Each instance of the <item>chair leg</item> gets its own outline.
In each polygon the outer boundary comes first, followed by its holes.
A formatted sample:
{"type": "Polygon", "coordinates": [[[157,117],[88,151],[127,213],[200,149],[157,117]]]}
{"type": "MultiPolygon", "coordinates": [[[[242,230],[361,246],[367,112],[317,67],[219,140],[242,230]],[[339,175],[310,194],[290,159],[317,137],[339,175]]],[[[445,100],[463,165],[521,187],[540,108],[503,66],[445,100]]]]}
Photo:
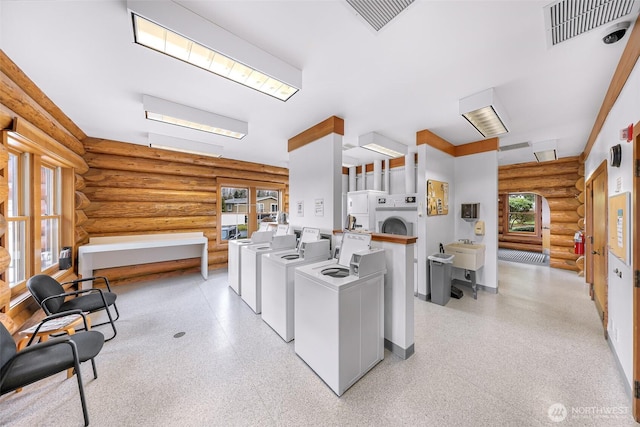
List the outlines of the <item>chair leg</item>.
{"type": "Polygon", "coordinates": [[[95,361],[92,357],[91,362],[92,366],[94,375],[94,379],[96,379],[98,378],[96,366],[95,361]]]}
{"type": "Polygon", "coordinates": [[[89,420],[84,391],[79,365],[77,362],[75,368],[79,391],[81,402],[82,409],[84,418],[85,426],[86,427],[89,425],[89,420]]]}
{"type": "Polygon", "coordinates": [[[115,309],[117,315],[116,319],[112,319],[111,311],[108,306],[105,310],[108,316],[109,320],[108,322],[104,322],[92,325],[94,326],[92,327],[99,326],[109,324],[111,325],[113,332],[113,336],[107,339],[106,338],[104,342],[112,340],[117,335],[117,331],[114,323],[119,317],[119,313],[117,307],[114,302],[114,304],[113,305],[115,309]]]}

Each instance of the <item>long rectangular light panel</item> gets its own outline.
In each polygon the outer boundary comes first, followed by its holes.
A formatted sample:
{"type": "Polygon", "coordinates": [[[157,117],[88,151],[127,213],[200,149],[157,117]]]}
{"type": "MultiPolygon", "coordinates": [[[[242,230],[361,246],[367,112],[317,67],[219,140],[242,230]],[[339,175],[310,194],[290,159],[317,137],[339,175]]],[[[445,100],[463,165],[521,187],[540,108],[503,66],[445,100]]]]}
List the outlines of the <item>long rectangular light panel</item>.
{"type": "Polygon", "coordinates": [[[248,125],[246,122],[176,103],[148,95],[143,95],[143,105],[146,119],[184,127],[237,139],[242,139],[248,132],[248,125]]]}
{"type": "Polygon", "coordinates": [[[298,89],[211,49],[171,30],[133,13],[134,33],[134,39],[136,43],[193,65],[251,88],[284,101],[286,101],[298,91],[298,89]]]}
{"type": "Polygon", "coordinates": [[[218,158],[222,156],[223,148],[222,146],[195,141],[172,137],[166,135],[152,134],[150,133],[148,137],[149,147],[154,148],[184,153],[218,158]]]}
{"type": "Polygon", "coordinates": [[[399,157],[407,154],[408,148],[406,145],[390,139],[382,135],[375,132],[371,132],[367,134],[359,136],[358,141],[358,146],[387,156],[393,158],[399,157]]]}

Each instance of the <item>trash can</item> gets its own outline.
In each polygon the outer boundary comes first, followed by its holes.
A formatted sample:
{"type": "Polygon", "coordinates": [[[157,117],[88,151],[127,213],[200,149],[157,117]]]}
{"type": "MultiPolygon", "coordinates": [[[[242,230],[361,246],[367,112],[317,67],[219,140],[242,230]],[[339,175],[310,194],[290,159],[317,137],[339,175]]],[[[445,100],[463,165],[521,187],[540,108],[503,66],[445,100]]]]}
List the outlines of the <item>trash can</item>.
{"type": "Polygon", "coordinates": [[[441,253],[437,253],[428,257],[429,262],[431,293],[431,302],[444,306],[449,301],[451,294],[451,266],[455,255],[441,253]]]}

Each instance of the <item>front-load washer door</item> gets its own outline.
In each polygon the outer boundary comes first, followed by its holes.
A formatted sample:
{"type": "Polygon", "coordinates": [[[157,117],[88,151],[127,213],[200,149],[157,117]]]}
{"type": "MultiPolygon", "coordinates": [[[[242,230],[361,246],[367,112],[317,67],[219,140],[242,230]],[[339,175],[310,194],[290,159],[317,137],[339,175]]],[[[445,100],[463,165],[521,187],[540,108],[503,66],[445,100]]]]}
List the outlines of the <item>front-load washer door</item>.
{"type": "Polygon", "coordinates": [[[395,217],[390,217],[383,221],[380,226],[380,232],[386,234],[392,234],[408,236],[414,235],[413,234],[412,224],[400,217],[394,216],[395,217]]]}

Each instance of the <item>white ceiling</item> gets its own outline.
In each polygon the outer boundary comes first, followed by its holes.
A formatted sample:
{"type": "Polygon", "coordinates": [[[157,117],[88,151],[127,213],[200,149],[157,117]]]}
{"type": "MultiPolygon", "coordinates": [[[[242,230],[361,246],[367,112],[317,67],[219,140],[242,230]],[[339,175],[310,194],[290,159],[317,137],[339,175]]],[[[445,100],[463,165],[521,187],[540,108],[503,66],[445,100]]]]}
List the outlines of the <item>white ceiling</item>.
{"type": "MultiPolygon", "coordinates": [[[[546,47],[543,7],[550,1],[437,1],[417,0],[378,33],[362,21],[344,0],[176,1],[183,6],[275,56],[302,70],[302,89],[286,103],[135,44],[125,1],[28,1],[2,0],[0,4],[0,48],[89,136],[147,145],[148,133],[162,134],[224,146],[224,157],[282,166],[288,165],[287,139],[335,114],[345,120],[344,143],[356,145],[358,136],[373,131],[413,147],[417,131],[428,129],[457,146],[483,138],[458,112],[458,100],[492,86],[508,114],[510,132],[499,139],[501,145],[557,139],[560,158],[582,153],[631,29],[622,41],[608,46],[600,41],[610,24],[551,48],[546,47]],[[249,135],[240,141],[145,120],[142,108],[143,93],[249,122],[249,135]]],[[[534,161],[530,148],[500,153],[500,164],[534,161]]],[[[344,153],[367,162],[379,157],[366,150],[357,147],[344,153]]]]}

